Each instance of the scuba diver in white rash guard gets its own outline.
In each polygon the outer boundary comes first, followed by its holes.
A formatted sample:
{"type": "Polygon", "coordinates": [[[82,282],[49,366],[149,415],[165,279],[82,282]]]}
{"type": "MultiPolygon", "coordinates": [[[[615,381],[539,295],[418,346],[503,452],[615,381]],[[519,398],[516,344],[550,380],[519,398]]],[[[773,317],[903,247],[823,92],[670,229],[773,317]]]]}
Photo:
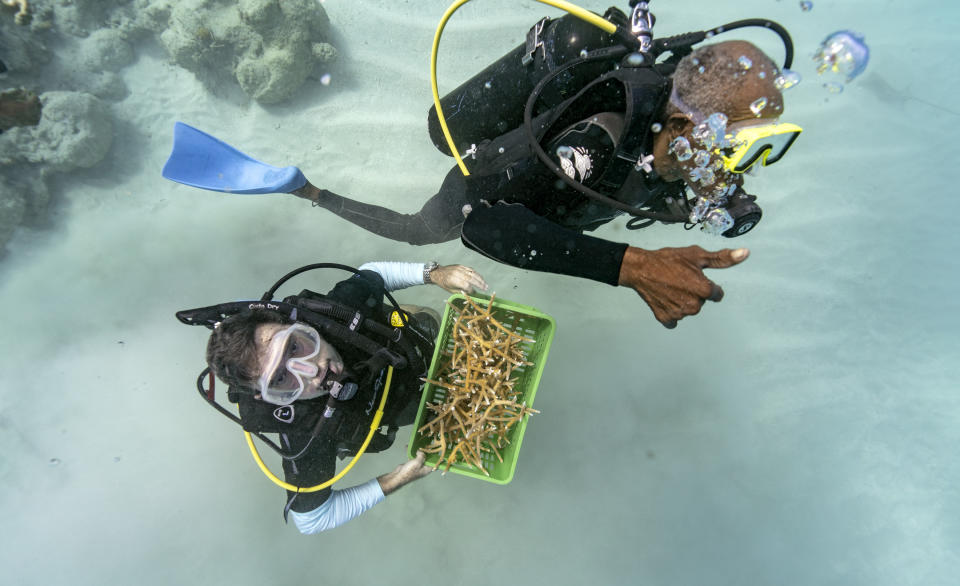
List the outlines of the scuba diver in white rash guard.
{"type": "Polygon", "coordinates": [[[422,454],[365,483],[340,490],[329,488],[344,472],[335,476],[337,457],[353,456],[385,450],[392,445],[398,428],[413,422],[419,404],[420,392],[439,329],[439,313],[425,307],[396,305],[389,292],[420,284],[435,284],[451,292],[487,290],[485,280],[470,267],[429,263],[376,262],[353,269],[339,265],[308,265],[283,277],[260,302],[232,302],[178,312],[177,316],[184,324],[209,326],[212,330],[207,349],[207,366],[198,379],[198,388],[209,403],[282,455],[284,482],[272,477],[288,491],[284,517],[291,517],[302,533],[314,533],[336,527],[359,515],[401,487],[430,473],[422,454]],[[356,275],[337,284],[326,296],[305,290],[282,301],[272,301],[272,293],[287,279],[306,270],[330,266],[354,271],[356,275]],[[219,405],[214,398],[214,375],[229,385],[228,398],[239,406],[239,418],[219,405]],[[265,433],[279,433],[279,446],[265,437],[265,433]],[[395,306],[384,305],[385,294],[395,306]]]}

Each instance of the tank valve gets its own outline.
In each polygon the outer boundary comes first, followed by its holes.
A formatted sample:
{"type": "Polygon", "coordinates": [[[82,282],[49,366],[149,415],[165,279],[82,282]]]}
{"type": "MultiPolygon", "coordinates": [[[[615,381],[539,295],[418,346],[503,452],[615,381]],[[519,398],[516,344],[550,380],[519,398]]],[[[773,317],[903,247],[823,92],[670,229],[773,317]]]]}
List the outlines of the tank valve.
{"type": "Polygon", "coordinates": [[[630,2],[633,6],[633,12],[631,18],[631,33],[639,40],[640,44],[638,51],[646,57],[652,49],[653,43],[652,39],[653,35],[652,30],[655,20],[652,14],[649,10],[649,4],[646,2],[630,2]]]}

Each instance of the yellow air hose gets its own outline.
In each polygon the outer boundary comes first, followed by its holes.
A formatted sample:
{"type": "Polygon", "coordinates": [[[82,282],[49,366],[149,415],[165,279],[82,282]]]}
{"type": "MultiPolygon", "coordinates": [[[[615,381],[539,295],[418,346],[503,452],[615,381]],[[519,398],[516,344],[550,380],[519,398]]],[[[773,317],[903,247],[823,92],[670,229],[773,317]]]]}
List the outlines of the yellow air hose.
{"type": "MultiPolygon", "coordinates": [[[[439,23],[435,35],[431,55],[431,65],[430,69],[432,94],[439,122],[451,152],[456,160],[459,167],[464,175],[468,177],[469,173],[456,147],[447,125],[442,110],[438,89],[436,71],[438,48],[444,27],[455,11],[471,0],[456,0],[445,12],[439,23]]],[[[558,8],[600,28],[611,35],[617,31],[616,25],[591,12],[564,0],[536,0],[540,2],[558,8]]]]}
{"type": "Polygon", "coordinates": [[[365,451],[375,432],[379,429],[392,379],[393,367],[388,365],[387,377],[382,397],[377,410],[371,423],[369,432],[364,442],[352,460],[336,475],[326,482],[311,487],[298,487],[282,480],[272,473],[263,461],[257,449],[249,432],[244,431],[245,438],[255,461],[263,473],[275,484],[287,490],[302,493],[316,492],[332,485],[346,475],[365,451]]]}

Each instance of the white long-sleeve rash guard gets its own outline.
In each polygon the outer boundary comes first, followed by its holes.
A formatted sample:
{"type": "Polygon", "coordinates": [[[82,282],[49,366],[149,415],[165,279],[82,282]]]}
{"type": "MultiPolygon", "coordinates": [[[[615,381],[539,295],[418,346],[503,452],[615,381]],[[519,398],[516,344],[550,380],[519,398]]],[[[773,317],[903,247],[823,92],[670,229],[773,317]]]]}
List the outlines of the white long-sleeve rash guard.
{"type": "Polygon", "coordinates": [[[337,527],[358,516],[384,500],[385,496],[381,488],[378,480],[375,478],[365,483],[342,490],[333,490],[329,498],[322,504],[311,511],[302,513],[293,511],[289,513],[300,532],[304,534],[313,534],[337,527]]]}
{"type": "Polygon", "coordinates": [[[381,261],[379,262],[369,262],[359,267],[359,270],[371,270],[380,274],[384,280],[386,289],[390,292],[416,285],[424,284],[423,274],[427,264],[407,262],[381,261]]]}
{"type": "MultiPolygon", "coordinates": [[[[290,515],[302,534],[313,534],[335,528],[360,515],[386,498],[376,478],[365,483],[342,490],[332,490],[329,498],[318,507],[308,512],[290,511],[290,515]]],[[[381,275],[389,292],[424,283],[423,274],[426,265],[422,263],[402,262],[384,262],[366,262],[358,270],[371,270],[381,275]]]]}

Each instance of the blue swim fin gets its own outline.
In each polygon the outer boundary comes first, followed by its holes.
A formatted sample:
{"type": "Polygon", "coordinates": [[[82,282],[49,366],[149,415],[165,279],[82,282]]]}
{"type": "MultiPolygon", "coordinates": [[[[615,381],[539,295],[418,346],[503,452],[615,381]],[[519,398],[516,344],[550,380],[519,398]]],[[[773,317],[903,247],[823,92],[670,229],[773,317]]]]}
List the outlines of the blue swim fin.
{"type": "Polygon", "coordinates": [[[228,193],[254,194],[275,193],[288,193],[303,187],[308,181],[297,167],[290,166],[282,168],[273,167],[254,159],[212,136],[181,122],[176,122],[174,129],[174,142],[172,151],[162,170],[162,176],[174,181],[203,189],[228,193]]]}

